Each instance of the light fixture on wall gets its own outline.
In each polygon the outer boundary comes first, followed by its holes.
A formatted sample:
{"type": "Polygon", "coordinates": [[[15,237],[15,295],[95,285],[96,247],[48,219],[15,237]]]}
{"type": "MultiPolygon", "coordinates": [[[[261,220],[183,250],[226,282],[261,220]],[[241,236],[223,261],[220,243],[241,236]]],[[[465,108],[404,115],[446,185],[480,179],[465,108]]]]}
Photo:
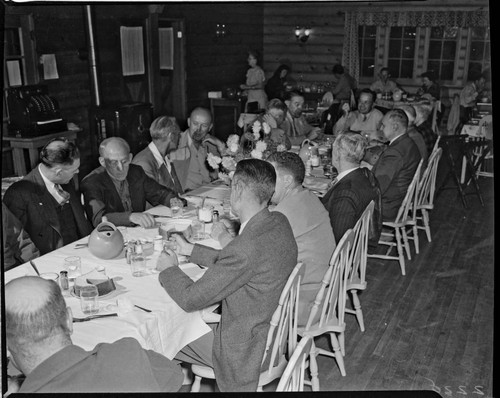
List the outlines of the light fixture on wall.
{"type": "Polygon", "coordinates": [[[215,34],[217,38],[225,37],[227,33],[226,25],[224,24],[218,24],[220,23],[216,24],[216,30],[215,34]]]}
{"type": "Polygon", "coordinates": [[[296,26],[295,30],[295,34],[297,41],[304,43],[308,40],[312,30],[308,27],[304,27],[296,26]]]}

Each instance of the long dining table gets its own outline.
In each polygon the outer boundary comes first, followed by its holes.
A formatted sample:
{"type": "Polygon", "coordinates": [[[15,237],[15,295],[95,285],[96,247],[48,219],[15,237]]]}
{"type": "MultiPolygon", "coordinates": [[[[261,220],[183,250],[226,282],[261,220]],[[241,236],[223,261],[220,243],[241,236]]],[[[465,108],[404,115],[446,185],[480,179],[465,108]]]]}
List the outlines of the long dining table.
{"type": "MultiPolygon", "coordinates": [[[[159,283],[158,273],[155,269],[160,252],[154,252],[147,257],[146,262],[147,269],[145,275],[138,277],[132,276],[131,267],[126,261],[125,250],[116,258],[105,260],[98,258],[91,253],[86,245],[90,237],[86,237],[32,260],[40,273],[60,273],[64,268],[64,258],[78,255],[81,259],[81,273],[84,278],[87,273],[105,275],[113,280],[116,289],[109,294],[99,297],[99,315],[117,314],[117,316],[99,318],[73,324],[72,342],[86,350],[91,350],[100,342],[110,343],[125,337],[134,337],[145,349],[151,349],[162,354],[171,359],[186,345],[198,338],[211,331],[202,316],[202,310],[188,313],[178,306],[159,283]]],[[[147,211],[156,215],[157,225],[147,229],[140,227],[119,228],[127,240],[142,240],[151,241],[160,233],[159,229],[163,223],[183,223],[196,217],[196,207],[203,199],[192,194],[187,196],[188,204],[181,219],[172,219],[170,208],[163,206],[153,207],[147,211]]],[[[74,294],[74,280],[70,279],[70,286],[68,290],[63,291],[63,295],[75,318],[86,318],[80,308],[79,298],[74,294]]],[[[5,272],[5,283],[22,276],[29,275],[35,276],[36,272],[29,262],[5,272]]],[[[203,275],[204,269],[180,256],[180,268],[195,281],[203,275]]],[[[210,238],[196,242],[216,248],[220,248],[219,242],[210,238]]],[[[210,232],[211,224],[207,224],[207,231],[210,232]]],[[[219,200],[213,204],[218,205],[219,200]]]]}

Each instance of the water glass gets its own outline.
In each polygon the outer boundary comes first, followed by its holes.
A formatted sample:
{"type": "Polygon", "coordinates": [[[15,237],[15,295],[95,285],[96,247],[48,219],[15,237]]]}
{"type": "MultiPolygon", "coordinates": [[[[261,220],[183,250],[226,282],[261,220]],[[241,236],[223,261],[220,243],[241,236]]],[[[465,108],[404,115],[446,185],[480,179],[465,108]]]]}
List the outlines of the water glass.
{"type": "Polygon", "coordinates": [[[226,216],[230,216],[231,212],[231,203],[230,198],[224,198],[223,201],[223,211],[226,216]]]}
{"type": "Polygon", "coordinates": [[[132,275],[135,277],[140,277],[146,275],[147,271],[146,262],[146,258],[144,254],[140,253],[134,253],[131,257],[131,265],[132,275]]]}
{"type": "Polygon", "coordinates": [[[72,279],[77,277],[81,275],[82,274],[81,263],[81,258],[78,256],[72,256],[70,257],[66,257],[64,260],[64,268],[68,273],[68,278],[72,279]]]}
{"type": "Polygon", "coordinates": [[[95,314],[99,312],[98,293],[97,287],[94,285],[85,285],[80,288],[80,303],[82,312],[86,315],[91,315],[95,314]]]}
{"type": "Polygon", "coordinates": [[[170,206],[171,210],[172,218],[178,218],[182,217],[183,213],[183,203],[180,199],[176,198],[172,198],[170,201],[170,206]]]}
{"type": "Polygon", "coordinates": [[[192,221],[191,226],[193,234],[192,237],[193,240],[202,240],[203,238],[203,234],[204,224],[200,221],[196,219],[192,221]]]}

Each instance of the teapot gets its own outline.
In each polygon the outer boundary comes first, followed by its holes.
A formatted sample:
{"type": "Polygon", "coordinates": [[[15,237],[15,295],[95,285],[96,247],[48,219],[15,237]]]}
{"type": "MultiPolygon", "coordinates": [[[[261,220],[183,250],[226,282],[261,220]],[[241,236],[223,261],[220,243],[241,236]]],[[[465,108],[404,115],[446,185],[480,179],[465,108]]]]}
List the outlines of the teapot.
{"type": "Polygon", "coordinates": [[[299,152],[299,156],[305,164],[308,161],[312,155],[318,155],[318,144],[317,144],[313,142],[308,139],[306,139],[301,143],[301,148],[299,152]]]}
{"type": "Polygon", "coordinates": [[[104,220],[93,230],[89,237],[88,244],[89,251],[95,256],[101,259],[111,259],[117,257],[122,252],[124,245],[124,240],[122,234],[115,225],[108,221],[103,217],[104,220]]]}

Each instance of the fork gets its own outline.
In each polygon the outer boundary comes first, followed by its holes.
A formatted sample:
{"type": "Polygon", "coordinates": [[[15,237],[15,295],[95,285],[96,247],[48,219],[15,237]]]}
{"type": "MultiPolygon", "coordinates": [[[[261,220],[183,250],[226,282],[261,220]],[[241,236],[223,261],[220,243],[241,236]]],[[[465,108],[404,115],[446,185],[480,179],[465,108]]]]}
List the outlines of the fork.
{"type": "Polygon", "coordinates": [[[77,318],[73,317],[73,322],[83,322],[99,318],[112,317],[114,317],[118,315],[117,313],[109,313],[111,314],[93,315],[83,318],[77,318]]]}

